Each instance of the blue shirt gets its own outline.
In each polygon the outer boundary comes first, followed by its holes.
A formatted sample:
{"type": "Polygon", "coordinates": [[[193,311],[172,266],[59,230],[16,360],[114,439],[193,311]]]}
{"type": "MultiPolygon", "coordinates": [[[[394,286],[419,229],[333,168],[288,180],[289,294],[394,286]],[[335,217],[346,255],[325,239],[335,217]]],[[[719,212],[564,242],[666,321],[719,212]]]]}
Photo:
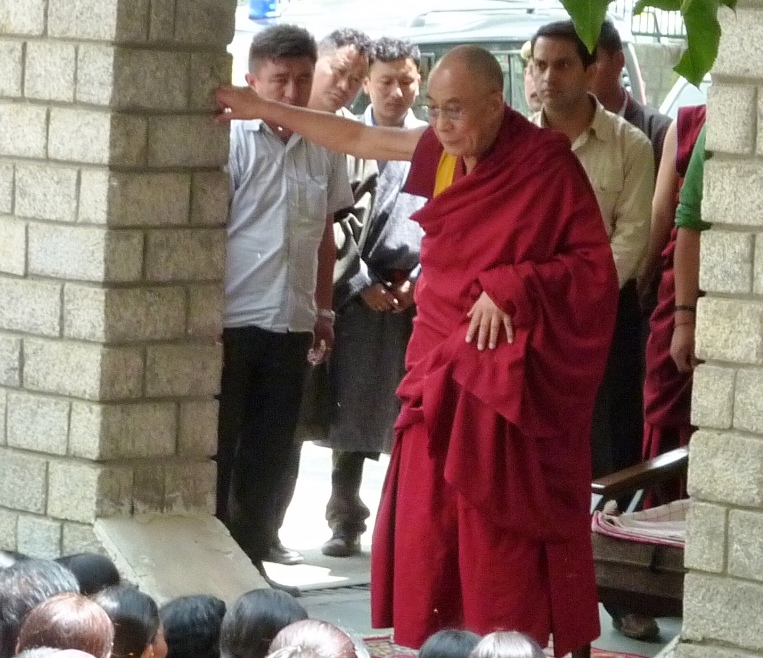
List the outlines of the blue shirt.
{"type": "Polygon", "coordinates": [[[285,142],[261,120],[232,122],[229,165],[232,193],[229,217],[225,280],[226,304],[224,318],[224,327],[256,326],[275,332],[307,332],[313,329],[316,311],[314,298],[317,277],[318,251],[328,216],[341,209],[352,205],[353,199],[346,172],[345,156],[316,145],[295,134],[285,142]]]}

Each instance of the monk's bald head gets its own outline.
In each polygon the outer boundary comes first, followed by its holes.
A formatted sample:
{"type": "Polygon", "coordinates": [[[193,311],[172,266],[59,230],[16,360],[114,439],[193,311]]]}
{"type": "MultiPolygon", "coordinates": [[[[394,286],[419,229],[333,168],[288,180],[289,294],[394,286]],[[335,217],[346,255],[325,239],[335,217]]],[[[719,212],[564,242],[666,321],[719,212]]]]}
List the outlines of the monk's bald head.
{"type": "Polygon", "coordinates": [[[474,46],[460,46],[450,51],[440,60],[430,76],[427,88],[428,119],[445,151],[451,155],[463,158],[468,173],[475,164],[477,160],[491,148],[504,119],[505,105],[503,94],[503,73],[495,57],[484,49],[474,46]]]}
{"type": "Polygon", "coordinates": [[[454,48],[447,52],[436,64],[431,75],[436,75],[438,71],[448,69],[460,69],[468,73],[469,77],[487,92],[496,92],[503,93],[504,77],[500,65],[494,56],[486,49],[473,45],[462,45],[454,48]]]}

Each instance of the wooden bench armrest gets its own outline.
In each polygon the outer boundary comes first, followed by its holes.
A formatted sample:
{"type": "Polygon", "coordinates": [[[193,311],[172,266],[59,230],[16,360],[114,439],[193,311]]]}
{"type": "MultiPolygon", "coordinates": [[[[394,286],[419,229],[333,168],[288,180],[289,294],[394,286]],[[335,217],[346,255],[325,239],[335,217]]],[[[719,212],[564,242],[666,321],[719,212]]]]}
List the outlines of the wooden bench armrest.
{"type": "Polygon", "coordinates": [[[688,466],[688,447],[681,447],[665,453],[647,461],[592,481],[592,493],[601,497],[605,500],[617,498],[675,478],[685,474],[688,466]]]}

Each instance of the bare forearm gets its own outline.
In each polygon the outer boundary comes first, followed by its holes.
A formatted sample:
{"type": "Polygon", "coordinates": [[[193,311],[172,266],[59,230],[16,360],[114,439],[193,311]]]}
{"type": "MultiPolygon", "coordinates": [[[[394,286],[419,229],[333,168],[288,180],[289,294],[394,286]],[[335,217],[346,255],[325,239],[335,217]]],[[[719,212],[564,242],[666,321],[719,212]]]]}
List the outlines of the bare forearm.
{"type": "Polygon", "coordinates": [[[644,271],[649,273],[657,270],[661,254],[668,243],[675,219],[676,196],[678,189],[678,177],[675,163],[677,151],[677,141],[676,126],[674,122],[669,128],[665,137],[661,162],[658,170],[651,210],[651,222],[650,235],[644,271]]]}
{"type": "Polygon", "coordinates": [[[653,209],[647,254],[645,261],[644,271],[647,273],[655,272],[659,264],[661,255],[670,238],[670,234],[674,223],[674,218],[672,212],[665,212],[661,209],[653,209]]]}
{"type": "Polygon", "coordinates": [[[332,150],[352,155],[359,158],[382,160],[410,160],[423,130],[410,130],[398,128],[374,127],[333,114],[283,104],[272,101],[262,100],[260,113],[264,120],[278,124],[301,135],[305,138],[332,150]]]}
{"type": "Polygon", "coordinates": [[[316,307],[324,309],[331,309],[333,300],[333,272],[336,259],[336,249],[333,237],[333,227],[331,231],[326,230],[318,251],[318,264],[315,297],[316,307]]]}
{"type": "Polygon", "coordinates": [[[261,119],[269,123],[283,127],[329,149],[367,159],[390,160],[410,160],[425,128],[413,129],[374,127],[335,115],[267,100],[258,96],[252,88],[221,85],[215,92],[218,109],[217,121],[222,122],[237,120],[261,119]]]}
{"type": "Polygon", "coordinates": [[[675,300],[676,306],[694,306],[698,297],[699,285],[700,241],[701,234],[697,231],[686,228],[678,228],[674,261],[675,289],[675,300]]]}

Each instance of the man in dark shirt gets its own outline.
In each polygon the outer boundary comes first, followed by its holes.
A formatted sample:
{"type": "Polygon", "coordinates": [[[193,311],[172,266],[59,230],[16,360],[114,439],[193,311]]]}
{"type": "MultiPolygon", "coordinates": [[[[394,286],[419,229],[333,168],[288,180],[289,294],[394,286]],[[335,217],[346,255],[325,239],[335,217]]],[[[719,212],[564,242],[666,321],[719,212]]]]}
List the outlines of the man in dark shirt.
{"type": "Polygon", "coordinates": [[[659,167],[665,134],[672,121],[669,117],[646,105],[640,103],[623,87],[621,73],[625,64],[622,41],[616,28],[612,22],[607,19],[602,26],[597,46],[597,55],[594,67],[594,74],[590,89],[607,110],[619,115],[646,134],[651,141],[655,158],[655,173],[659,167]]]}

